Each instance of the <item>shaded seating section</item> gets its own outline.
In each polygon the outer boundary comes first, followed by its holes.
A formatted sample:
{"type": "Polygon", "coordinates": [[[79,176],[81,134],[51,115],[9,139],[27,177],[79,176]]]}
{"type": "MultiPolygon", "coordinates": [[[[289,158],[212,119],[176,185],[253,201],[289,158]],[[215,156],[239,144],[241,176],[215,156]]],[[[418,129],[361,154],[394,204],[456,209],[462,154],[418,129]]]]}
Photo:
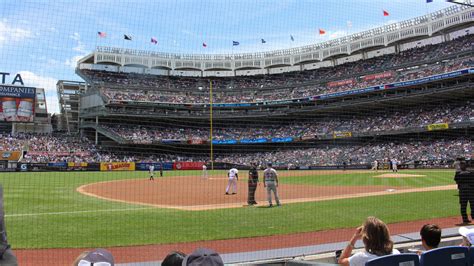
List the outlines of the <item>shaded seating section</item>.
{"type": "Polygon", "coordinates": [[[379,265],[388,266],[401,266],[399,265],[408,266],[418,266],[420,265],[419,260],[419,258],[417,254],[396,254],[392,255],[389,255],[373,259],[365,263],[366,266],[381,266],[379,265]]]}
{"type": "Polygon", "coordinates": [[[423,266],[465,266],[469,265],[469,258],[468,253],[469,251],[467,247],[452,246],[450,247],[444,247],[428,251],[422,254],[420,260],[420,265],[423,266]]]}

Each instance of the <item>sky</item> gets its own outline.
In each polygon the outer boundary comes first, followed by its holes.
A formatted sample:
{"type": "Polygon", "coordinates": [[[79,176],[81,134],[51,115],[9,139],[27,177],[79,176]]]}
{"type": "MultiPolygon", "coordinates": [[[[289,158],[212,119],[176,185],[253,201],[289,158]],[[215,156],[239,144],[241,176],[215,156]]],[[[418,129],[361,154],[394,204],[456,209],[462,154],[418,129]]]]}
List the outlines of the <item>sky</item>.
{"type": "Polygon", "coordinates": [[[318,43],[353,33],[427,14],[453,5],[442,0],[435,0],[428,5],[425,0],[157,0],[138,0],[134,1],[112,0],[76,1],[0,0],[0,72],[12,73],[6,79],[6,84],[11,84],[15,75],[20,73],[26,86],[45,88],[48,112],[59,113],[56,86],[58,80],[83,81],[75,72],[78,60],[93,52],[96,46],[107,46],[128,48],[151,51],[190,54],[200,54],[256,52],[288,48],[318,43]],[[133,39],[129,41],[123,39],[124,34],[130,35],[133,39]],[[98,31],[106,33],[106,37],[101,39],[98,35],[98,31]],[[158,45],[151,42],[152,36],[156,38],[158,45]],[[320,36],[319,29],[323,29],[326,33],[320,36]],[[239,46],[232,46],[233,41],[239,42],[239,46]],[[390,16],[383,16],[383,10],[388,12],[390,16]],[[207,43],[207,47],[203,47],[202,42],[207,43]]]}

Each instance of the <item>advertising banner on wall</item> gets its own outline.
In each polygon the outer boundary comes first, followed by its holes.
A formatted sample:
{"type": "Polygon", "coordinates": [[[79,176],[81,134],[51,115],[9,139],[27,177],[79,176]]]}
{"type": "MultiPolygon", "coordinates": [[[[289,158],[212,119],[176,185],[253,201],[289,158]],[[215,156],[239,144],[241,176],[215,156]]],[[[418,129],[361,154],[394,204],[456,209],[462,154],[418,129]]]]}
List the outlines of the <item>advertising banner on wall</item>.
{"type": "Polygon", "coordinates": [[[19,86],[0,85],[0,121],[13,122],[33,122],[34,116],[34,112],[36,92],[36,88],[19,86]]]}
{"type": "Polygon", "coordinates": [[[342,85],[347,85],[351,84],[351,85],[355,83],[355,80],[353,79],[346,79],[348,80],[344,80],[329,82],[328,81],[327,86],[331,88],[333,87],[344,86],[342,85]]]}
{"type": "Polygon", "coordinates": [[[133,162],[104,162],[106,163],[102,162],[100,164],[100,170],[103,171],[134,171],[135,169],[135,163],[133,162]]]}
{"type": "Polygon", "coordinates": [[[427,126],[428,131],[441,130],[445,130],[449,129],[449,124],[447,123],[439,123],[437,124],[431,124],[427,126]]]}
{"type": "Polygon", "coordinates": [[[204,165],[204,162],[175,162],[173,166],[173,169],[180,170],[202,170],[202,166],[204,165]]]}
{"type": "Polygon", "coordinates": [[[0,160],[13,161],[18,161],[21,155],[21,152],[19,151],[0,151],[0,160]]]}
{"type": "Polygon", "coordinates": [[[154,166],[154,170],[160,170],[161,167],[163,167],[163,170],[172,170],[173,168],[173,163],[169,162],[159,163],[154,162],[150,163],[136,163],[135,166],[136,170],[139,171],[148,171],[151,164],[152,165],[154,166]]]}
{"type": "Polygon", "coordinates": [[[68,162],[67,165],[68,170],[86,170],[88,166],[88,163],[86,162],[68,162]]]}
{"type": "Polygon", "coordinates": [[[333,138],[347,138],[352,137],[352,132],[344,131],[334,131],[333,134],[333,138]]]}
{"type": "Polygon", "coordinates": [[[393,75],[393,73],[389,71],[381,73],[380,73],[368,75],[364,76],[363,79],[365,81],[370,81],[370,80],[386,78],[394,76],[393,75]]]}

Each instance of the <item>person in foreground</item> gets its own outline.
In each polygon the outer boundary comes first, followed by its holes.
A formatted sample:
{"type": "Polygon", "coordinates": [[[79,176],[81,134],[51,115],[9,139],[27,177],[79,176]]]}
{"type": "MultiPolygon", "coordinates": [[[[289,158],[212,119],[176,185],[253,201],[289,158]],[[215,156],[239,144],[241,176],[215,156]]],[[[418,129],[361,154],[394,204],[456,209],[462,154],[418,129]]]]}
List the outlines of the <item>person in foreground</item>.
{"type": "Polygon", "coordinates": [[[441,235],[442,231],[440,227],[438,225],[434,224],[426,224],[421,228],[420,233],[422,244],[424,251],[421,250],[416,253],[420,255],[424,252],[434,249],[438,248],[438,246],[441,240],[441,235]]]}
{"type": "Polygon", "coordinates": [[[340,255],[338,263],[342,265],[359,266],[365,266],[366,261],[379,257],[392,254],[399,254],[400,252],[393,248],[393,241],[391,240],[389,230],[385,223],[376,217],[368,217],[363,225],[357,228],[349,243],[340,255]],[[352,251],[357,240],[362,239],[365,250],[360,252],[358,252],[351,256],[352,251]]]}
{"type": "Polygon", "coordinates": [[[473,228],[461,227],[457,230],[459,230],[459,233],[462,237],[462,241],[460,245],[460,246],[471,247],[474,242],[474,230],[473,228]]]}
{"type": "Polygon", "coordinates": [[[463,224],[468,224],[471,222],[468,218],[467,211],[467,206],[469,202],[471,210],[471,217],[474,221],[474,206],[473,208],[474,200],[474,173],[467,171],[467,165],[464,161],[459,164],[460,171],[456,173],[454,179],[457,184],[459,193],[459,198],[462,221],[463,224]]]}
{"type": "Polygon", "coordinates": [[[182,263],[183,266],[196,266],[200,265],[205,266],[224,266],[224,263],[222,259],[219,254],[215,251],[211,249],[203,248],[198,248],[191,254],[185,257],[182,263]]]}
{"type": "Polygon", "coordinates": [[[167,255],[161,263],[161,266],[181,266],[184,258],[186,257],[186,254],[183,253],[179,251],[173,251],[167,255]]]}
{"type": "Polygon", "coordinates": [[[89,266],[93,265],[110,266],[114,266],[115,264],[114,259],[112,255],[108,250],[100,248],[94,250],[81,253],[72,264],[74,266],[89,266]]]}
{"type": "Polygon", "coordinates": [[[17,266],[18,264],[17,259],[15,255],[11,249],[11,247],[7,239],[7,234],[5,224],[4,200],[3,193],[3,187],[4,186],[0,185],[0,265],[11,266],[17,266]]]}

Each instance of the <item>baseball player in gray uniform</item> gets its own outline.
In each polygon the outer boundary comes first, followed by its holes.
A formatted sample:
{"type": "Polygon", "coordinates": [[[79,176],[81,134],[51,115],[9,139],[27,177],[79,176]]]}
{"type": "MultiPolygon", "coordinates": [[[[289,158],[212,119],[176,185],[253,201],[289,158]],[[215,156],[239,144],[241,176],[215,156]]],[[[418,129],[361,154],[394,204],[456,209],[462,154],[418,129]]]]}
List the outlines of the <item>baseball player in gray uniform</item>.
{"type": "Polygon", "coordinates": [[[272,168],[272,164],[268,163],[267,167],[268,168],[264,170],[263,176],[264,174],[264,187],[266,187],[267,191],[267,198],[269,203],[269,207],[273,207],[272,200],[271,192],[273,191],[275,198],[275,199],[277,206],[281,206],[277,190],[278,184],[278,179],[276,170],[272,168]]]}

